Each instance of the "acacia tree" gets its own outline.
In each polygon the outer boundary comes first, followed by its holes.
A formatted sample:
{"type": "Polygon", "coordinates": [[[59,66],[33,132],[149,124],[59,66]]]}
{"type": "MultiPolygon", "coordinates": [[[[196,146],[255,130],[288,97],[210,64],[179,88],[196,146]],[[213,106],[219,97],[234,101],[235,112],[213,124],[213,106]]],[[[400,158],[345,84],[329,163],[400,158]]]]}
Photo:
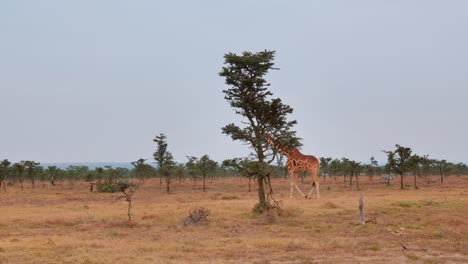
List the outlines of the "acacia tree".
{"type": "Polygon", "coordinates": [[[33,188],[35,188],[35,171],[38,167],[40,164],[39,162],[31,161],[25,161],[25,165],[28,173],[29,178],[31,179],[32,187],[33,188]]]}
{"type": "Polygon", "coordinates": [[[11,163],[9,160],[5,159],[0,163],[0,187],[1,189],[3,185],[3,190],[6,191],[6,187],[5,180],[9,170],[9,165],[10,167],[11,163]]]}
{"type": "Polygon", "coordinates": [[[21,186],[21,190],[23,190],[24,186],[23,184],[24,178],[24,172],[26,165],[25,166],[25,161],[20,161],[20,162],[13,164],[18,173],[19,178],[21,186]]]}
{"type": "Polygon", "coordinates": [[[201,173],[203,178],[203,192],[207,191],[206,190],[206,183],[205,185],[206,180],[206,176],[211,173],[215,171],[216,171],[217,166],[217,162],[214,161],[210,159],[208,155],[204,155],[199,159],[197,163],[197,167],[201,173]]]}
{"type": "Polygon", "coordinates": [[[166,184],[166,190],[168,194],[170,191],[171,175],[171,171],[175,163],[172,155],[167,149],[168,144],[167,143],[166,137],[162,132],[160,135],[155,137],[153,141],[157,143],[157,148],[153,155],[156,162],[158,166],[160,175],[165,178],[166,184]]]}
{"type": "Polygon", "coordinates": [[[440,176],[440,183],[443,184],[444,182],[444,176],[448,174],[450,172],[451,168],[451,163],[444,159],[440,160],[433,160],[433,163],[437,170],[440,176]]]}
{"type": "Polygon", "coordinates": [[[414,188],[417,189],[418,189],[417,182],[417,176],[419,173],[420,165],[423,158],[417,155],[412,155],[414,156],[411,156],[409,161],[410,165],[410,169],[413,173],[414,181],[414,188]]]}
{"type": "Polygon", "coordinates": [[[179,183],[181,182],[185,175],[186,169],[185,171],[185,166],[182,164],[176,164],[173,168],[173,172],[175,176],[178,179],[179,183]]]}
{"type": "Polygon", "coordinates": [[[134,166],[134,173],[139,182],[144,182],[144,178],[148,176],[146,175],[151,175],[153,169],[154,168],[147,164],[145,164],[146,159],[141,158],[137,160],[130,163],[134,166]]]}
{"type": "Polygon", "coordinates": [[[275,69],[273,63],[275,52],[266,50],[256,53],[244,52],[240,55],[229,53],[224,55],[224,65],[219,75],[225,78],[225,82],[230,88],[223,90],[226,100],[238,115],[242,116],[243,120],[240,126],[233,123],[227,125],[222,128],[222,132],[230,137],[235,141],[239,140],[248,146],[251,150],[251,159],[257,163],[256,170],[254,176],[257,180],[259,201],[254,210],[260,213],[274,207],[267,199],[265,192],[265,184],[269,185],[272,194],[268,167],[276,158],[277,150],[268,145],[265,139],[265,134],[279,140],[284,147],[300,147],[299,138],[295,137],[296,132],[291,130],[297,121],[288,121],[286,117],[294,111],[291,107],[282,103],[280,98],[271,98],[272,94],[268,89],[269,85],[264,76],[271,70],[275,69]]]}
{"type": "Polygon", "coordinates": [[[401,145],[396,144],[396,149],[393,151],[383,151],[387,154],[388,164],[391,169],[400,175],[401,183],[401,189],[404,189],[403,179],[404,173],[410,170],[412,165],[411,155],[412,151],[411,148],[407,147],[399,146],[401,145]]]}
{"type": "Polygon", "coordinates": [[[251,190],[251,179],[255,178],[257,174],[257,170],[258,162],[252,161],[246,158],[236,158],[232,159],[227,159],[223,161],[222,166],[225,167],[229,168],[233,170],[238,173],[238,174],[248,178],[248,192],[252,191],[251,190]]]}
{"type": "Polygon", "coordinates": [[[370,163],[367,168],[369,169],[367,171],[370,178],[372,184],[373,175],[374,176],[378,167],[378,163],[373,156],[370,159],[370,163]]]}
{"type": "Polygon", "coordinates": [[[321,157],[320,158],[320,168],[322,172],[323,177],[325,182],[326,176],[328,174],[328,170],[329,164],[332,159],[333,158],[327,157],[329,158],[321,157]]]}
{"type": "Polygon", "coordinates": [[[197,165],[198,161],[198,158],[193,156],[186,156],[188,160],[185,166],[187,169],[188,174],[191,176],[193,183],[194,186],[196,182],[196,177],[199,172],[197,165]]]}
{"type": "Polygon", "coordinates": [[[55,182],[57,175],[62,171],[56,166],[48,166],[46,172],[49,177],[50,184],[53,186],[57,185],[55,183],[55,182]]]}
{"type": "Polygon", "coordinates": [[[350,190],[352,187],[352,181],[353,177],[355,177],[357,186],[357,190],[359,190],[359,180],[358,176],[362,169],[360,162],[357,162],[353,160],[351,160],[347,161],[348,165],[347,163],[348,170],[350,174],[350,190]]]}

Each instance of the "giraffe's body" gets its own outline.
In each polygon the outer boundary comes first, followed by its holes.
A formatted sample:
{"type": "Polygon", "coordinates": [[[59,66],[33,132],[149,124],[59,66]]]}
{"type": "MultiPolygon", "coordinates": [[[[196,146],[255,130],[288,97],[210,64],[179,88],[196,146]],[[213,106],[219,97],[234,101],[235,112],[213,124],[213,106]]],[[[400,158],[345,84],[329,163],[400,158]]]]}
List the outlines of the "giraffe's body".
{"type": "Polygon", "coordinates": [[[319,189],[319,180],[318,176],[319,168],[319,160],[315,156],[311,155],[305,155],[295,148],[285,148],[277,145],[273,139],[269,136],[265,136],[268,143],[272,146],[277,148],[279,152],[287,157],[287,164],[288,174],[290,181],[291,188],[290,191],[290,198],[292,198],[293,188],[295,187],[302,196],[309,198],[315,185],[317,193],[317,198],[321,197],[320,196],[319,189]],[[307,195],[304,194],[297,185],[297,180],[300,172],[308,172],[312,178],[313,183],[311,188],[307,195]]]}

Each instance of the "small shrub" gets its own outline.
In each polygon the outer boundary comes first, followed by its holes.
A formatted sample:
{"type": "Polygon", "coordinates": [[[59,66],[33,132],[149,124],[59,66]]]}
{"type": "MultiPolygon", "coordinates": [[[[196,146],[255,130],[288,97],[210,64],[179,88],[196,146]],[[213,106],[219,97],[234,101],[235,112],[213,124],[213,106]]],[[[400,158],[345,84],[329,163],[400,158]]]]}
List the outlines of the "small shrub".
{"type": "Polygon", "coordinates": [[[191,209],[188,216],[182,220],[182,224],[185,226],[190,225],[198,225],[205,224],[209,223],[207,218],[210,214],[210,210],[203,207],[196,207],[198,208],[191,209]]]}
{"type": "Polygon", "coordinates": [[[402,207],[413,207],[418,206],[420,205],[416,202],[399,202],[398,205],[402,207]]]}

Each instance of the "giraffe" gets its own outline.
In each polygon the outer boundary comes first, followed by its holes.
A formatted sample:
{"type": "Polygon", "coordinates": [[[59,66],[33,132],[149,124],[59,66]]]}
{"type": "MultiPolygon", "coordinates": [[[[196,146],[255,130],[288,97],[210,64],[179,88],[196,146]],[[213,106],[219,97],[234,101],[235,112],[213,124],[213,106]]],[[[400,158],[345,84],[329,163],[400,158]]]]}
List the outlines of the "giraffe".
{"type": "Polygon", "coordinates": [[[319,160],[315,156],[311,155],[305,155],[295,148],[288,148],[277,144],[275,140],[269,135],[265,135],[265,138],[269,145],[277,149],[279,152],[287,157],[287,164],[288,174],[290,181],[290,198],[292,198],[294,186],[300,194],[306,198],[310,197],[314,186],[316,187],[317,198],[320,198],[318,173],[319,169],[319,160]],[[300,189],[297,184],[297,179],[300,172],[309,172],[312,178],[313,183],[311,189],[306,196],[300,189]]]}

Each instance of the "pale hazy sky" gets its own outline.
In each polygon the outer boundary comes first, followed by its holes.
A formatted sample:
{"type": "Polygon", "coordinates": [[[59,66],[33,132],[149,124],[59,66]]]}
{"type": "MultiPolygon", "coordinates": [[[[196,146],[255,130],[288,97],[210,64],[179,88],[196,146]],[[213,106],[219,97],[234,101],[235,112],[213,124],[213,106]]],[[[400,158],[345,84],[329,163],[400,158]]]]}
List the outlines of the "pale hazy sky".
{"type": "Polygon", "coordinates": [[[239,142],[233,142],[221,132],[221,127],[238,119],[223,98],[224,81],[218,74],[222,67],[223,55],[228,52],[277,50],[276,66],[282,69],[267,76],[273,92],[296,110],[292,117],[299,122],[296,128],[304,144],[302,152],[319,156],[346,157],[365,162],[372,156],[385,161],[382,149],[391,149],[397,144],[412,147],[417,154],[429,154],[434,158],[468,162],[468,1],[460,0],[431,1],[427,0],[311,1],[115,1],[69,1],[1,0],[0,5],[0,159],[7,158],[14,161],[29,159],[45,162],[84,161],[131,161],[140,158],[151,158],[156,145],[152,141],[155,135],[162,132],[167,134],[170,150],[178,162],[186,162],[185,155],[202,155],[206,153],[216,160],[247,155],[250,151],[239,142]]]}

